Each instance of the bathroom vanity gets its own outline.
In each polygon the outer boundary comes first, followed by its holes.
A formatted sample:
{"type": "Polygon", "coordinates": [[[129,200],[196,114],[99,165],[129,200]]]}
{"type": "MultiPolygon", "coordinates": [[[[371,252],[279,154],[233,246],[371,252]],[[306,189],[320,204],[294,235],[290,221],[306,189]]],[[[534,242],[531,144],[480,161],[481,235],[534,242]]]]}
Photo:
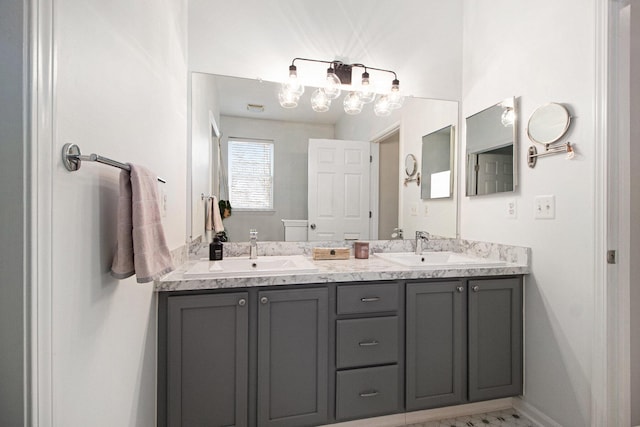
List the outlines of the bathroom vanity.
{"type": "Polygon", "coordinates": [[[184,279],[194,260],[156,284],[159,294],[158,389],[158,426],[312,426],[519,395],[522,391],[522,285],[528,266],[509,262],[499,267],[408,268],[374,256],[366,260],[316,261],[317,272],[217,279],[184,279]]]}

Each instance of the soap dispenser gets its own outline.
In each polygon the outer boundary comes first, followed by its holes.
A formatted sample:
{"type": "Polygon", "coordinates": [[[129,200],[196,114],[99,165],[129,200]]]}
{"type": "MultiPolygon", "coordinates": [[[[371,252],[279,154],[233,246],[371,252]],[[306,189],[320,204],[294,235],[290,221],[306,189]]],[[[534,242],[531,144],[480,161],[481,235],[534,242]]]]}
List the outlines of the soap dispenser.
{"type": "Polygon", "coordinates": [[[223,258],[223,245],[219,238],[215,237],[209,246],[209,260],[213,261],[222,260],[223,258]]]}

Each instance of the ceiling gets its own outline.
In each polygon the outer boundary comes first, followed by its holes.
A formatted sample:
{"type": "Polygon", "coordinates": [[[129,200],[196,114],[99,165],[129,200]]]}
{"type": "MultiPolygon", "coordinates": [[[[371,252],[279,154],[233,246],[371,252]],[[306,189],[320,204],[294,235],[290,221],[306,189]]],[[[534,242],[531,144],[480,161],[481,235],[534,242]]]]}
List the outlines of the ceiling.
{"type": "MultiPolygon", "coordinates": [[[[461,92],[462,50],[462,0],[377,0],[268,0],[189,0],[189,21],[188,60],[190,70],[216,74],[282,82],[287,77],[288,67],[294,57],[301,57],[326,60],[338,59],[350,63],[363,63],[372,67],[394,70],[397,74],[404,94],[422,97],[459,100],[461,92]]],[[[323,73],[326,66],[315,67],[311,63],[297,63],[299,74],[323,73]]]]}

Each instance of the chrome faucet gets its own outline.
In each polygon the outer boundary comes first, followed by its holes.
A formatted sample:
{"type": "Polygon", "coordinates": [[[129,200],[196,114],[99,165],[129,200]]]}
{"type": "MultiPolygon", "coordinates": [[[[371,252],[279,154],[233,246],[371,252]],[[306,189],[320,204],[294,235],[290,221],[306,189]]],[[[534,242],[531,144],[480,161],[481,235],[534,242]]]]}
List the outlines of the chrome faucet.
{"type": "Polygon", "coordinates": [[[252,259],[257,259],[257,235],[258,233],[256,229],[250,229],[250,242],[249,240],[250,245],[249,258],[252,259]]]}
{"type": "Polygon", "coordinates": [[[415,243],[415,254],[417,255],[421,255],[422,253],[422,241],[428,241],[430,236],[428,232],[424,231],[416,231],[415,238],[416,242],[415,243]]]}

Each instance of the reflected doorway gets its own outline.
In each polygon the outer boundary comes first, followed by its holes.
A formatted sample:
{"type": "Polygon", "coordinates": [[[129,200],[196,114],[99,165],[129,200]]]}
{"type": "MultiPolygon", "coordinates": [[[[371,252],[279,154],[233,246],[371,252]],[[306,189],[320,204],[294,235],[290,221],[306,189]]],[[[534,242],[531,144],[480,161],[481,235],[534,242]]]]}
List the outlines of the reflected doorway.
{"type": "Polygon", "coordinates": [[[386,240],[392,238],[391,235],[398,226],[399,210],[399,181],[400,177],[399,164],[399,129],[394,131],[379,142],[379,169],[378,184],[379,188],[378,211],[378,239],[386,240]]]}

